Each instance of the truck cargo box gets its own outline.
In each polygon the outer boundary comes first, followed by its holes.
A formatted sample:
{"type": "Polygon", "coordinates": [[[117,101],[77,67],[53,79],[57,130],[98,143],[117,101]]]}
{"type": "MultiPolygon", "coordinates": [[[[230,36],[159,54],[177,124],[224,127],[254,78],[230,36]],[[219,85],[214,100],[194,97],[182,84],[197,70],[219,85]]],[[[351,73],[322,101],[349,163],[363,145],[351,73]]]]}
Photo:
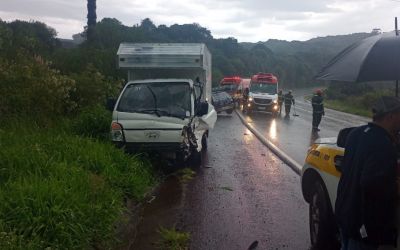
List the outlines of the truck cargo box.
{"type": "Polygon", "coordinates": [[[211,55],[205,44],[199,43],[122,43],[119,48],[117,54],[119,68],[128,70],[128,81],[148,79],[191,79],[194,81],[198,77],[205,85],[203,98],[211,99],[211,87],[212,83],[211,74],[211,55]]]}

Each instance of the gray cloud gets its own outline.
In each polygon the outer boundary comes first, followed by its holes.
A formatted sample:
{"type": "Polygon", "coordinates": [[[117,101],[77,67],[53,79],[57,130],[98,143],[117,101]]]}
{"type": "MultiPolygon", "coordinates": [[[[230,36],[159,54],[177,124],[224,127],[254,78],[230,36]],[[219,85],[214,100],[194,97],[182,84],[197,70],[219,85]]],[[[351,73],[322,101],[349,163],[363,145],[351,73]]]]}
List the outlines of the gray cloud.
{"type": "MultiPolygon", "coordinates": [[[[290,0],[199,0],[149,0],[145,1],[133,0],[97,0],[97,7],[98,21],[105,17],[113,17],[130,26],[139,23],[143,19],[149,16],[157,25],[162,24],[170,25],[196,22],[211,30],[214,37],[234,37],[241,41],[263,41],[272,38],[291,40],[303,40],[318,36],[352,33],[370,30],[375,27],[379,27],[385,30],[393,29],[393,18],[400,10],[400,3],[387,0],[306,0],[302,1],[290,0]]],[[[86,0],[2,0],[0,4],[0,18],[9,21],[17,19],[42,21],[57,29],[60,37],[69,37],[74,33],[82,31],[86,21],[86,0]]]]}

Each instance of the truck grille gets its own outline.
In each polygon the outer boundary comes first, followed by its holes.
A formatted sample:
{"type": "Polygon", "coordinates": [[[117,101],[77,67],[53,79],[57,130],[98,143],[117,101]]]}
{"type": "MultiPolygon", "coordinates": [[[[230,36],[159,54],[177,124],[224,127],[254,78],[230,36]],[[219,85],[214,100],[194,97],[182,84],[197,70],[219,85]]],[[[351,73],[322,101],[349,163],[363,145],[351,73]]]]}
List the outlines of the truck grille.
{"type": "Polygon", "coordinates": [[[266,99],[254,98],[254,102],[257,104],[262,104],[266,105],[271,103],[272,100],[270,99],[266,99]]]}

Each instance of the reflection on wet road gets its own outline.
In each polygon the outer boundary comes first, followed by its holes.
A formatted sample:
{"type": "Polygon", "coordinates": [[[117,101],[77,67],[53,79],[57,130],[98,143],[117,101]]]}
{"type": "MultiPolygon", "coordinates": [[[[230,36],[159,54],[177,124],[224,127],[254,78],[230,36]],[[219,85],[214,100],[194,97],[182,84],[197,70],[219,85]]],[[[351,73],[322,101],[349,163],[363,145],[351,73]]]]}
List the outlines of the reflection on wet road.
{"type": "Polygon", "coordinates": [[[301,96],[297,101],[295,107],[292,108],[292,114],[286,118],[283,114],[274,118],[271,115],[263,113],[256,113],[249,115],[245,115],[246,120],[257,128],[261,132],[272,142],[299,163],[303,165],[309,145],[319,138],[328,137],[336,137],[341,128],[360,125],[369,122],[367,118],[346,114],[332,110],[326,110],[326,116],[322,118],[319,132],[313,132],[311,123],[312,121],[312,114],[311,103],[303,101],[301,96]],[[294,108],[296,109],[297,116],[293,116],[294,108]]]}
{"type": "MultiPolygon", "coordinates": [[[[310,247],[308,220],[308,206],[302,197],[299,176],[279,159],[266,147],[244,126],[236,115],[230,116],[219,116],[215,129],[210,134],[208,150],[204,158],[203,166],[197,170],[197,176],[189,185],[183,203],[183,210],[179,224],[183,230],[191,233],[190,249],[247,249],[250,244],[256,240],[260,243],[257,249],[306,249],[310,247]]],[[[311,104],[297,99],[296,113],[300,116],[281,117],[273,118],[269,115],[263,114],[255,114],[245,117],[246,121],[252,124],[272,142],[299,163],[303,163],[309,145],[320,137],[336,137],[340,129],[365,123],[367,119],[328,110],[320,126],[321,132],[313,133],[311,129],[311,104]]]]}
{"type": "MultiPolygon", "coordinates": [[[[219,116],[216,126],[210,135],[208,152],[205,156],[203,165],[197,172],[197,176],[189,185],[185,197],[183,212],[181,219],[184,231],[188,231],[192,234],[190,249],[247,249],[252,242],[256,240],[260,243],[257,249],[309,249],[308,218],[308,208],[303,199],[300,188],[300,179],[294,172],[264,146],[259,141],[241,122],[235,114],[231,116],[219,116]]],[[[279,122],[269,121],[268,133],[279,138],[279,122]]]]}

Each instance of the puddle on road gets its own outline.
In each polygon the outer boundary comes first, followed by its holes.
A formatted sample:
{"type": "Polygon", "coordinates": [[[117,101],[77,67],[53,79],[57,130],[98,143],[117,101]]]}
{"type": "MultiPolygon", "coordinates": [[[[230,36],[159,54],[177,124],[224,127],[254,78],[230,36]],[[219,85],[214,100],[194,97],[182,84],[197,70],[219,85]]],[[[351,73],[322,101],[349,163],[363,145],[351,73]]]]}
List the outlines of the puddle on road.
{"type": "Polygon", "coordinates": [[[129,235],[130,239],[126,239],[128,245],[119,249],[128,249],[132,250],[137,249],[159,249],[156,242],[159,242],[160,238],[158,231],[161,226],[168,229],[173,227],[176,222],[182,205],[183,193],[183,185],[178,177],[174,175],[167,178],[157,189],[154,194],[155,198],[151,197],[146,200],[140,212],[140,221],[136,231],[136,235],[129,235]]]}

